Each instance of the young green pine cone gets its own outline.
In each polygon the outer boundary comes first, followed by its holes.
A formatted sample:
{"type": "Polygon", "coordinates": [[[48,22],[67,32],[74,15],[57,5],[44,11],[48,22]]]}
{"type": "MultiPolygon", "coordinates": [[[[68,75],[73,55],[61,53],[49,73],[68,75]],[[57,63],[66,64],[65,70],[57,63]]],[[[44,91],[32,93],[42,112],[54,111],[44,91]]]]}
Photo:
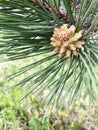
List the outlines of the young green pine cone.
{"type": "Polygon", "coordinates": [[[74,25],[70,26],[70,28],[68,28],[68,26],[65,24],[64,24],[59,28],[54,28],[54,32],[51,39],[50,38],[51,42],[51,44],[54,48],[54,51],[60,54],[57,56],[61,57],[64,56],[65,58],[69,58],[71,55],[78,56],[78,53],[79,49],[83,48],[83,47],[85,43],[85,42],[80,40],[82,36],[82,31],[80,31],[76,33],[75,30],[76,32],[76,27],[74,25]]]}

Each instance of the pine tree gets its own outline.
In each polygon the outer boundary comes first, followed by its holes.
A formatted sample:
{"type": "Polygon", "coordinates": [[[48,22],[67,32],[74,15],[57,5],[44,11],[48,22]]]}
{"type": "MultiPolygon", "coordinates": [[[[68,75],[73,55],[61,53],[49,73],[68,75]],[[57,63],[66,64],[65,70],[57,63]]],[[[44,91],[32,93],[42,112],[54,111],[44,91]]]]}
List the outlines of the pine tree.
{"type": "Polygon", "coordinates": [[[77,96],[81,94],[81,91],[83,97],[89,96],[90,101],[92,101],[98,97],[98,0],[0,0],[0,38],[1,36],[0,45],[0,55],[7,55],[8,59],[3,59],[6,61],[21,60],[29,57],[33,57],[37,56],[38,57],[42,54],[46,55],[44,58],[30,64],[22,68],[12,77],[16,77],[28,71],[31,71],[41,64],[48,62],[47,67],[43,65],[43,68],[19,81],[15,86],[20,85],[24,85],[34,79],[32,83],[29,86],[30,90],[27,94],[39,92],[40,93],[45,89],[49,88],[50,90],[49,95],[48,93],[46,100],[48,104],[52,101],[59,101],[63,102],[66,97],[71,101],[77,96]]]}

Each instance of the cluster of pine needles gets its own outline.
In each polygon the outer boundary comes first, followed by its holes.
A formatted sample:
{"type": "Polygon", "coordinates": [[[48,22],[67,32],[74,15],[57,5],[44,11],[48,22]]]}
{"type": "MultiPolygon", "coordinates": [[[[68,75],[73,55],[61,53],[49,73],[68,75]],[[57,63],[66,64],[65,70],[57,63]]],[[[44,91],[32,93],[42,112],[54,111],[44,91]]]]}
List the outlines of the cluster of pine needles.
{"type": "MultiPolygon", "coordinates": [[[[24,59],[30,57],[39,57],[40,55],[44,55],[43,58],[29,64],[20,69],[18,72],[10,76],[11,79],[29,71],[33,73],[21,80],[13,86],[9,87],[12,88],[18,86],[23,86],[30,82],[30,83],[27,87],[29,91],[26,96],[31,93],[35,93],[39,94],[48,89],[50,90],[45,99],[48,105],[51,101],[55,102],[59,102],[63,103],[66,97],[70,103],[78,96],[79,99],[81,97],[85,98],[89,97],[89,101],[93,101],[98,98],[98,0],[0,0],[0,55],[6,55],[6,58],[1,61],[11,61],[24,59]],[[59,29],[64,25],[66,25],[68,29],[72,26],[76,27],[75,28],[74,33],[76,34],[81,31],[81,37],[78,38],[80,42],[83,41],[83,47],[76,47],[77,51],[77,55],[71,53],[65,57],[62,55],[60,58],[57,51],[54,52],[54,48],[51,44],[51,39],[53,35],[55,27],[59,29]],[[39,65],[46,63],[47,61],[47,66],[43,66],[43,68],[33,72],[39,65]]],[[[70,42],[73,44],[73,41],[70,42]]],[[[64,31],[63,33],[65,37],[64,31]]],[[[56,46],[58,47],[56,42],[56,46]]],[[[59,50],[61,46],[60,44],[59,50]]]]}

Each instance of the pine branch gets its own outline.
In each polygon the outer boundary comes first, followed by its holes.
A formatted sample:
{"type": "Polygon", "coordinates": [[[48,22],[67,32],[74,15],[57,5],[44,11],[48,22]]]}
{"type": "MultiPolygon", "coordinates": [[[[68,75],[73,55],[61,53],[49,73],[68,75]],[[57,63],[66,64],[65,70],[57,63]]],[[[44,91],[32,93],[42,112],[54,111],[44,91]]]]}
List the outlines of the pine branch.
{"type": "Polygon", "coordinates": [[[6,55],[8,58],[3,60],[8,61],[19,60],[31,57],[36,57],[40,60],[34,61],[36,62],[32,61],[32,63],[22,68],[15,74],[10,76],[11,79],[26,73],[30,71],[30,72],[34,72],[35,68],[47,62],[47,66],[43,66],[43,68],[38,70],[30,75],[21,80],[16,85],[10,86],[13,88],[18,85],[22,86],[26,85],[29,90],[27,94],[34,93],[38,93],[39,94],[46,89],[49,89],[50,91],[46,98],[47,104],[53,101],[59,100],[63,104],[65,97],[71,102],[78,96],[81,97],[81,96],[86,98],[89,95],[91,101],[97,99],[98,95],[97,96],[98,91],[97,87],[98,83],[97,76],[98,76],[98,72],[96,71],[98,67],[98,42],[97,37],[98,33],[97,28],[98,30],[98,17],[97,13],[98,1],[94,0],[88,0],[75,1],[73,0],[69,1],[67,0],[63,1],[57,0],[59,1],[51,0],[52,1],[44,0],[24,0],[20,1],[14,0],[11,1],[5,0],[0,2],[0,33],[3,35],[0,35],[0,55],[6,55]],[[42,59],[38,58],[43,54],[45,57],[42,59]]]}

